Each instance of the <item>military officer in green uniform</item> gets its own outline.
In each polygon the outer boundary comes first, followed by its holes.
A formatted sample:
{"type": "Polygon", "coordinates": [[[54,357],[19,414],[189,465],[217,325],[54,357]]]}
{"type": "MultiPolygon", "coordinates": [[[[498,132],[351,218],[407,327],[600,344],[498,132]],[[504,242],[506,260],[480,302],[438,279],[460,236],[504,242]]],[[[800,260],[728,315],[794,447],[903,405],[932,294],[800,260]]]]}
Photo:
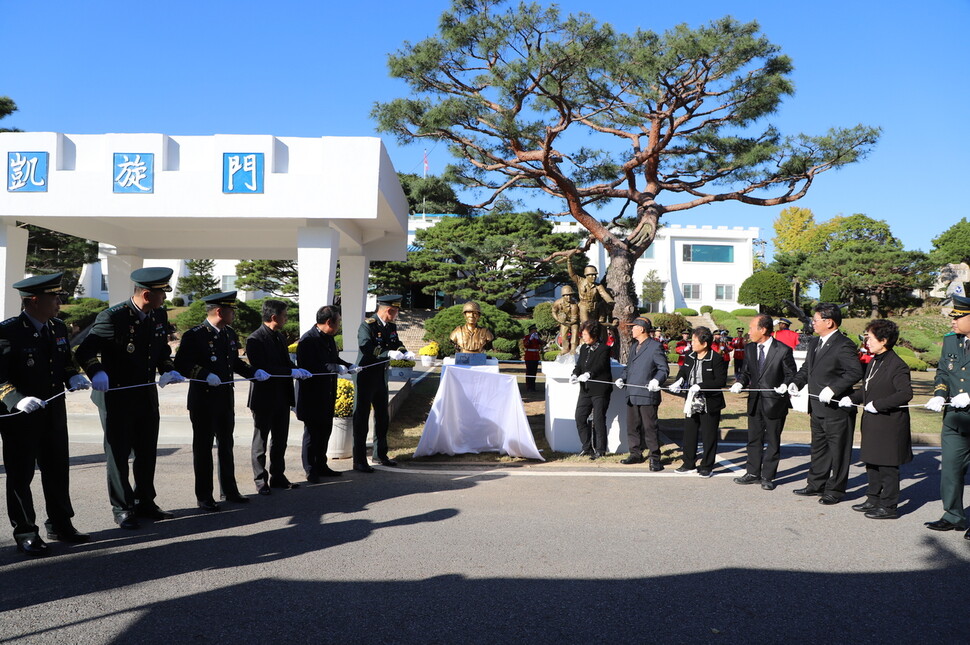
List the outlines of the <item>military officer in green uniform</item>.
{"type": "MultiPolygon", "coordinates": [[[[941,355],[936,372],[934,395],[924,406],[928,409],[944,413],[941,435],[941,498],[945,512],[940,520],[925,523],[926,527],[937,531],[966,530],[968,526],[963,499],[965,475],[970,464],[970,388],[970,297],[966,297],[968,282],[964,287],[964,296],[952,295],[951,323],[953,332],[944,337],[941,355]]],[[[965,539],[970,540],[970,530],[964,534],[965,539]]]]}
{"type": "Polygon", "coordinates": [[[233,373],[262,382],[270,378],[270,374],[261,369],[255,369],[239,357],[240,346],[237,334],[230,325],[235,320],[236,290],[204,297],[207,320],[184,333],[175,360],[175,367],[191,379],[187,402],[193,433],[193,461],[195,480],[195,492],[199,508],[207,512],[218,512],[220,508],[213,498],[213,439],[217,444],[219,476],[222,499],[238,503],[247,503],[248,499],[240,494],[234,475],[233,436],[235,415],[233,373]]]}
{"type": "Polygon", "coordinates": [[[156,373],[160,375],[158,387],[185,380],[174,368],[168,342],[169,324],[166,311],[162,306],[170,287],[172,270],[164,267],[146,267],[130,273],[134,286],[132,297],[101,312],[88,335],[77,348],[76,359],[92,380],[92,399],[99,410],[103,429],[109,497],[116,523],[124,529],[139,529],[137,516],[160,521],[174,516],[156,506],[154,480],[159,424],[158,394],[154,384],[156,373]],[[128,459],[132,455],[133,488],[130,483],[128,459]]]}
{"type": "Polygon", "coordinates": [[[362,472],[375,472],[366,460],[366,440],[371,409],[373,406],[375,423],[375,442],[372,459],[385,466],[396,466],[397,462],[388,457],[387,433],[389,424],[388,403],[388,360],[413,360],[414,354],[406,350],[398,338],[395,322],[401,303],[401,295],[379,296],[376,314],[364,320],[358,330],[358,342],[360,353],[358,363],[361,370],[355,377],[355,402],[353,416],[353,469],[362,472]]]}
{"type": "Polygon", "coordinates": [[[6,506],[18,549],[28,556],[41,556],[49,553],[49,547],[39,535],[30,487],[36,467],[40,468],[47,513],[46,529],[48,538],[73,543],[87,542],[90,537],[77,531],[71,520],[74,514],[69,492],[69,459],[66,409],[63,394],[66,385],[70,390],[86,389],[91,385],[84,376],[79,375],[70,346],[66,325],[56,317],[60,307],[62,273],[27,278],[12,285],[23,298],[23,310],[20,315],[0,323],[0,414],[9,415],[0,420],[0,434],[3,444],[3,461],[6,474],[6,506]]]}

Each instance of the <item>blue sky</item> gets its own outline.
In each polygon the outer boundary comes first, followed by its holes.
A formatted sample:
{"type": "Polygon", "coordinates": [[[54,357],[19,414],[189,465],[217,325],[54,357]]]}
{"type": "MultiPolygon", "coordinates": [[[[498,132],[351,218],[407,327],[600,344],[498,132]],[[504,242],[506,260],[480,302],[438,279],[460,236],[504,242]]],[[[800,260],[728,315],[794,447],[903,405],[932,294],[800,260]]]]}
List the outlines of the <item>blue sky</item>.
{"type": "MultiPolygon", "coordinates": [[[[4,3],[0,37],[4,43],[0,94],[12,97],[21,110],[1,122],[5,127],[70,133],[157,132],[174,135],[269,134],[283,136],[376,135],[369,113],[374,103],[405,95],[404,84],[387,76],[386,55],[407,40],[416,41],[433,34],[447,1],[347,3],[278,0],[274,2],[234,1],[128,3],[59,1],[4,3]]],[[[796,93],[771,120],[785,133],[821,134],[830,127],[861,123],[883,127],[882,140],[867,161],[822,175],[798,206],[813,209],[817,220],[858,212],[887,221],[908,248],[930,250],[931,239],[968,213],[962,195],[966,149],[970,139],[966,34],[970,21],[969,0],[932,0],[922,3],[823,0],[808,4],[698,0],[686,3],[650,3],[619,0],[598,5],[571,1],[557,3],[564,12],[586,11],[624,32],[640,28],[662,31],[681,22],[696,26],[727,14],[744,21],[758,19],[764,33],[794,60],[796,93]]],[[[666,223],[763,227],[762,237],[772,237],[771,223],[781,209],[718,203],[667,217],[666,223]]],[[[423,145],[402,147],[384,137],[397,171],[421,173],[423,145]]],[[[439,173],[449,161],[443,145],[429,151],[431,173],[439,173]]]]}

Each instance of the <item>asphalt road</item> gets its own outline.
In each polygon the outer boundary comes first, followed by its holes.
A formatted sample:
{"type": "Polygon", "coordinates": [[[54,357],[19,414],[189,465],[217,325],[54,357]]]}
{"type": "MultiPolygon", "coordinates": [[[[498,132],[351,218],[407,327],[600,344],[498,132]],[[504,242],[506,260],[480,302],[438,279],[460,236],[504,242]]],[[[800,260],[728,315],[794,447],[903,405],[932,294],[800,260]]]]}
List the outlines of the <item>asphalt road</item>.
{"type": "MultiPolygon", "coordinates": [[[[921,523],[939,518],[937,451],[922,451],[905,469],[900,520],[870,521],[850,509],[851,500],[830,508],[790,493],[805,481],[807,450],[786,446],[776,491],[736,485],[724,463],[712,480],[667,472],[652,476],[641,466],[605,470],[540,466],[509,467],[499,471],[454,466],[347,474],[326,483],[252,498],[248,505],[226,504],[222,513],[206,515],[194,508],[190,446],[160,446],[157,478],[158,502],[178,517],[128,532],[113,526],[106,498],[103,455],[97,443],[72,443],[72,487],[79,526],[96,540],[80,547],[53,543],[54,556],[30,561],[17,553],[9,533],[0,542],[0,643],[229,643],[259,641],[269,643],[554,643],[647,642],[684,643],[967,642],[966,581],[970,572],[970,544],[957,532],[933,533],[921,523]]],[[[246,445],[236,445],[236,471],[244,495],[252,492],[246,445]]],[[[859,499],[866,481],[858,464],[851,469],[851,498],[859,499]]],[[[720,453],[725,463],[742,460],[738,450],[725,446],[720,453]]],[[[299,455],[292,447],[288,454],[291,473],[299,455]]]]}

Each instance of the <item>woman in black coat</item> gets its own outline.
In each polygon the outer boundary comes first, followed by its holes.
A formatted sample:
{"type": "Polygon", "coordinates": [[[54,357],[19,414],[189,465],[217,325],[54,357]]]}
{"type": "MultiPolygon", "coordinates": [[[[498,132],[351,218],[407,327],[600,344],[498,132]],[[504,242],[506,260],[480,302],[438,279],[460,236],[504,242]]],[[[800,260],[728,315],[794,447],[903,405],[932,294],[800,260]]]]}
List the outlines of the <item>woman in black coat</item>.
{"type": "Polygon", "coordinates": [[[580,332],[581,345],[578,354],[577,362],[570,379],[570,383],[579,383],[580,387],[575,416],[578,433],[582,445],[581,456],[588,456],[592,461],[607,454],[607,438],[606,415],[610,400],[613,384],[610,359],[610,350],[605,343],[601,342],[602,326],[596,320],[588,320],[581,325],[580,332]],[[592,412],[592,436],[589,416],[592,412]]]}
{"type": "Polygon", "coordinates": [[[862,388],[841,400],[839,406],[864,405],[860,458],[866,465],[868,480],[867,500],[851,508],[864,513],[868,519],[896,519],[899,493],[899,466],[913,460],[909,409],[904,407],[913,397],[909,367],[892,349],[898,338],[898,327],[892,321],[880,319],[871,321],[866,330],[869,349],[874,355],[866,370],[862,388]]]}
{"type": "Polygon", "coordinates": [[[679,371],[677,381],[669,388],[672,393],[686,392],[683,456],[683,465],[674,471],[681,474],[692,472],[696,469],[700,477],[712,477],[718,443],[721,412],[725,406],[724,394],[719,391],[700,392],[699,390],[718,390],[726,386],[728,364],[717,351],[712,351],[713,334],[709,328],[701,326],[694,329],[691,340],[691,352],[685,352],[685,360],[679,371]],[[703,448],[700,464],[696,466],[698,432],[700,432],[703,448]]]}

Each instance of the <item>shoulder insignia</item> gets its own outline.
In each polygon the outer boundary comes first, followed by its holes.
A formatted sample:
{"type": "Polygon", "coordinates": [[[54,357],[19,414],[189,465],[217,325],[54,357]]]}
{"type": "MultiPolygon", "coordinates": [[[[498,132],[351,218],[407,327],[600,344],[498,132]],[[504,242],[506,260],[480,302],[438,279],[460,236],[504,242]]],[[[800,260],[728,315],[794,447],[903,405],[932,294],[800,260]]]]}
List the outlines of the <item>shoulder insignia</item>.
{"type": "Polygon", "coordinates": [[[14,324],[19,318],[19,316],[15,317],[12,317],[5,320],[0,323],[0,326],[8,326],[14,324]]]}
{"type": "Polygon", "coordinates": [[[377,318],[371,317],[364,319],[364,323],[368,324],[372,324],[378,321],[375,319],[377,318]]]}

